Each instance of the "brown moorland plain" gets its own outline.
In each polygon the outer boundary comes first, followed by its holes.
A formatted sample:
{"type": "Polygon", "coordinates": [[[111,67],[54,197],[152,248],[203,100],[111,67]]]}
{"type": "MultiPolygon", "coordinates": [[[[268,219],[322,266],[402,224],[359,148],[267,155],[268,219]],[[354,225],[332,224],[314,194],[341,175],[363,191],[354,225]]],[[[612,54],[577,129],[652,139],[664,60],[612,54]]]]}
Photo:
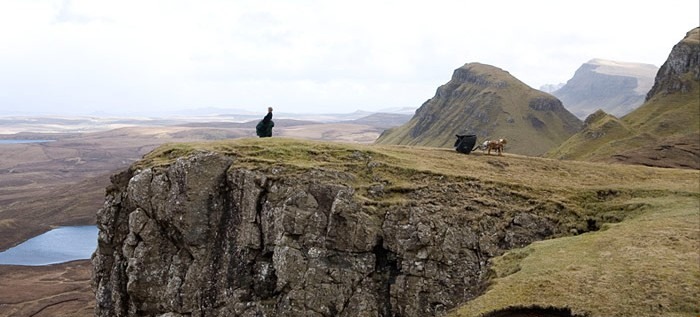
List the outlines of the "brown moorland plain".
{"type": "Polygon", "coordinates": [[[91,275],[91,264],[89,260],[82,260],[54,265],[33,267],[21,266],[0,266],[0,316],[33,316],[37,317],[62,316],[93,316],[94,294],[91,289],[90,283],[91,275]]]}
{"type": "MultiPolygon", "coordinates": [[[[57,226],[95,224],[95,213],[103,205],[105,188],[109,183],[109,178],[114,172],[125,168],[159,145],[170,142],[185,142],[254,137],[254,124],[231,124],[219,123],[175,126],[136,126],[86,133],[62,132],[66,127],[56,130],[49,125],[38,130],[52,133],[25,133],[0,135],[0,139],[19,139],[54,140],[46,143],[0,144],[0,252],[57,226]]],[[[88,260],[64,264],[36,267],[0,265],[0,316],[93,316],[94,296],[89,284],[91,268],[88,260]]],[[[342,124],[290,123],[278,119],[279,123],[274,132],[276,136],[356,143],[372,143],[383,129],[371,125],[346,123],[342,124]]],[[[5,124],[4,129],[13,128],[5,124]]]]}
{"type": "MultiPolygon", "coordinates": [[[[0,250],[4,250],[53,227],[63,225],[86,225],[95,223],[94,214],[101,206],[104,199],[104,189],[109,183],[109,176],[115,171],[125,168],[159,145],[170,142],[187,142],[207,140],[220,140],[255,136],[252,127],[215,128],[178,126],[144,127],[121,128],[107,131],[81,134],[42,134],[2,135],[3,139],[21,138],[54,140],[54,142],[22,144],[0,144],[0,250]]],[[[311,124],[283,126],[275,129],[275,136],[356,143],[372,143],[378,136],[382,129],[366,125],[341,123],[337,124],[311,124]]]]}

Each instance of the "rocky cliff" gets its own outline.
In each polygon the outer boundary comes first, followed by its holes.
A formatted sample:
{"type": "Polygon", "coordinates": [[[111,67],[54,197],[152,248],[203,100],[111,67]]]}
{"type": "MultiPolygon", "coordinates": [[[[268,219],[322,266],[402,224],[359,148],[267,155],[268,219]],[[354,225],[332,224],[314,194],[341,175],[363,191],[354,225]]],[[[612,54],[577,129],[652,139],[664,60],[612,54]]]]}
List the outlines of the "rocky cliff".
{"type": "Polygon", "coordinates": [[[454,144],[456,134],[476,134],[480,140],[504,138],[508,140],[507,151],[520,154],[539,155],[564,141],[581,127],[581,121],[563,107],[560,101],[550,95],[531,88],[503,70],[493,66],[476,63],[469,63],[455,70],[450,81],[438,88],[435,96],[424,103],[409,122],[399,127],[385,131],[376,142],[380,144],[392,144],[448,147],[454,144]]]}
{"type": "Polygon", "coordinates": [[[674,46],[666,61],[661,67],[658,72],[655,79],[654,85],[648,93],[646,99],[647,101],[658,94],[667,94],[676,92],[687,93],[691,91],[694,87],[694,83],[700,81],[700,28],[695,28],[687,33],[684,39],[674,46]]]}
{"type": "MultiPolygon", "coordinates": [[[[535,188],[531,179],[517,185],[488,180],[488,175],[499,175],[509,164],[492,160],[485,155],[481,161],[460,163],[478,165],[484,179],[467,176],[467,164],[458,169],[451,165],[463,156],[453,151],[434,151],[399,148],[394,150],[275,139],[270,141],[246,140],[202,146],[200,150],[181,145],[160,148],[129,169],[113,176],[104,206],[96,215],[100,231],[97,251],[93,257],[97,316],[435,316],[482,293],[488,281],[488,260],[512,248],[525,246],[536,240],[590,230],[596,226],[590,215],[550,196],[551,189],[535,188]],[[437,167],[425,169],[426,161],[435,163],[437,167]]],[[[551,164],[525,162],[522,171],[551,171],[551,164]]],[[[546,188],[562,188],[559,183],[546,188]]],[[[551,177],[536,178],[548,182],[551,177]]]]}
{"type": "Polygon", "coordinates": [[[645,97],[654,83],[654,77],[658,70],[657,66],[646,64],[614,61],[599,59],[594,59],[585,63],[577,70],[572,78],[562,87],[551,93],[561,101],[567,109],[582,119],[599,109],[619,117],[625,115],[638,107],[645,101],[645,97]]]}

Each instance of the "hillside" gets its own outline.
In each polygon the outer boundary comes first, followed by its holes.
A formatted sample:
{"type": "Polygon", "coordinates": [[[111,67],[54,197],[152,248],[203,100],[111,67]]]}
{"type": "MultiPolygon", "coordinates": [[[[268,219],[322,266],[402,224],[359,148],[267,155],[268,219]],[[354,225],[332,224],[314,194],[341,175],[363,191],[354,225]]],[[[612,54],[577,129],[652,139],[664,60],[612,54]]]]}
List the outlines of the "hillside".
{"type": "Polygon", "coordinates": [[[695,28],[686,34],[685,38],[675,45],[656,77],[654,85],[647,95],[645,103],[635,110],[611,124],[607,123],[614,121],[597,113],[587,120],[583,130],[546,155],[550,157],[568,159],[580,159],[668,167],[700,168],[700,92],[700,28],[695,28]]]}
{"type": "Polygon", "coordinates": [[[503,70],[492,66],[476,63],[469,63],[455,70],[451,80],[437,89],[436,95],[424,103],[409,122],[399,127],[387,130],[379,137],[376,143],[381,144],[416,145],[442,147],[450,147],[455,143],[455,134],[476,134],[480,141],[488,139],[504,138],[508,139],[507,152],[530,155],[539,155],[564,141],[579,129],[581,122],[564,108],[560,101],[550,95],[529,87],[503,70]]]}
{"type": "Polygon", "coordinates": [[[646,95],[652,87],[658,67],[648,64],[613,61],[601,59],[592,59],[581,66],[564,86],[551,93],[560,100],[566,108],[578,117],[582,119],[586,117],[599,109],[618,117],[625,115],[638,107],[644,102],[646,95]]]}
{"type": "Polygon", "coordinates": [[[437,316],[468,302],[468,312],[490,313],[516,306],[568,310],[573,314],[591,316],[695,316],[700,312],[695,301],[700,295],[698,254],[698,171],[545,159],[508,154],[498,157],[477,154],[466,156],[444,148],[346,144],[271,138],[163,145],[123,172],[113,175],[104,206],[97,214],[100,231],[99,246],[93,261],[97,316],[390,316],[437,316]]]}
{"type": "Polygon", "coordinates": [[[602,110],[599,110],[587,117],[584,123],[582,130],[563,143],[557,150],[567,148],[567,154],[556,156],[557,158],[566,159],[589,160],[601,155],[600,151],[608,150],[614,147],[610,140],[626,138],[634,135],[626,123],[614,116],[606,113],[602,110]]]}

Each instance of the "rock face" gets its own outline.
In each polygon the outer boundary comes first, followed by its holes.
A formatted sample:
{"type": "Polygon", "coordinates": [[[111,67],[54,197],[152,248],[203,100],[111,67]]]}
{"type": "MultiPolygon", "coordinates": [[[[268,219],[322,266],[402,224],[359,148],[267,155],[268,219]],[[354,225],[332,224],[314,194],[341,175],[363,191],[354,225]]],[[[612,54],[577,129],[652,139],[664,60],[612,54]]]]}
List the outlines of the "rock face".
{"type": "Polygon", "coordinates": [[[529,87],[505,71],[493,66],[476,63],[469,63],[455,70],[450,81],[438,88],[435,96],[424,103],[409,122],[399,127],[385,131],[375,143],[384,144],[417,145],[427,146],[448,147],[454,144],[456,134],[476,134],[480,142],[484,140],[504,138],[508,140],[507,152],[529,155],[539,155],[560,144],[580,129],[581,121],[563,107],[560,101],[552,96],[529,87]]]}
{"type": "Polygon", "coordinates": [[[700,28],[695,28],[687,33],[684,39],[674,46],[666,61],[659,70],[656,76],[655,83],[647,95],[646,101],[659,93],[668,94],[676,92],[687,93],[691,91],[693,87],[693,81],[697,82],[700,81],[700,28]]]}
{"type": "MultiPolygon", "coordinates": [[[[461,181],[450,186],[421,186],[401,192],[401,203],[379,203],[357,199],[353,189],[338,180],[351,181],[357,176],[344,172],[312,168],[298,170],[277,166],[237,165],[237,157],[212,152],[198,152],[162,166],[133,168],[113,176],[104,206],[98,213],[99,238],[97,250],[93,258],[97,316],[435,316],[484,291],[488,258],[502,254],[506,250],[570,230],[549,215],[576,215],[565,206],[539,202],[508,189],[475,181],[461,181]]],[[[417,174],[410,177],[416,184],[445,181],[439,175],[417,174]]],[[[368,196],[380,198],[390,195],[380,183],[367,190],[368,196]]],[[[379,164],[361,153],[354,155],[369,168],[379,164]]]]}
{"type": "Polygon", "coordinates": [[[561,88],[551,93],[560,99],[566,108],[578,117],[583,119],[599,109],[619,117],[631,112],[642,104],[654,81],[654,77],[658,70],[657,66],[646,64],[621,62],[598,59],[594,59],[584,64],[577,70],[572,78],[561,88]]]}

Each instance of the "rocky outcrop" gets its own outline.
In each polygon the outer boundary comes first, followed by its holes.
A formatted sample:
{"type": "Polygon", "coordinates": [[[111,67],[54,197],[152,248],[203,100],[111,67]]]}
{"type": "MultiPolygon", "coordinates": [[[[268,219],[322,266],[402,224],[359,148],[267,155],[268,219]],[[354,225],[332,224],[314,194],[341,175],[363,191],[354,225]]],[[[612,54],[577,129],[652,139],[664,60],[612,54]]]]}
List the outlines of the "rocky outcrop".
{"type": "Polygon", "coordinates": [[[561,100],[566,108],[580,118],[585,118],[599,109],[619,117],[628,113],[640,106],[644,101],[647,93],[653,84],[654,76],[658,70],[657,66],[646,64],[613,61],[598,59],[593,59],[583,64],[575,73],[573,77],[562,87],[551,93],[561,100]]]}
{"type": "MultiPolygon", "coordinates": [[[[571,230],[552,215],[577,217],[567,206],[536,199],[504,187],[472,180],[449,180],[444,176],[426,173],[414,173],[409,179],[416,187],[391,190],[380,181],[370,186],[363,198],[358,198],[354,188],[349,186],[358,176],[349,172],[315,168],[293,168],[280,165],[239,164],[237,157],[211,152],[198,152],[165,165],[146,167],[136,166],[112,177],[104,206],[97,214],[99,230],[98,248],[93,258],[97,316],[434,316],[480,294],[486,285],[487,260],[507,250],[571,230]]],[[[365,166],[362,176],[383,165],[365,154],[356,151],[350,157],[365,166]]]]}
{"type": "Polygon", "coordinates": [[[666,61],[659,70],[656,76],[655,82],[653,86],[646,96],[646,101],[658,94],[668,94],[676,92],[687,93],[693,88],[693,81],[700,81],[700,28],[695,28],[687,33],[684,39],[674,46],[666,61]]]}

